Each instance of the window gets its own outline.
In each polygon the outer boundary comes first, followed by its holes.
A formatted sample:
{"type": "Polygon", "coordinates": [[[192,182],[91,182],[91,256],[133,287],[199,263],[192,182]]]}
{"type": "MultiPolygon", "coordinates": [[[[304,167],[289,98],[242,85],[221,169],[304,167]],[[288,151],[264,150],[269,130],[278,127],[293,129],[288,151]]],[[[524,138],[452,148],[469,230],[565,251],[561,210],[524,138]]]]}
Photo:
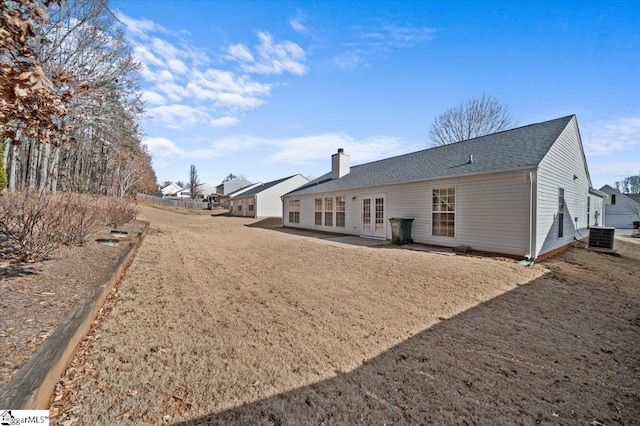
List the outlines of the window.
{"type": "Polygon", "coordinates": [[[436,236],[455,237],[455,188],[446,188],[444,189],[434,189],[432,193],[432,235],[436,236]]]}
{"type": "Polygon", "coordinates": [[[563,188],[559,188],[558,199],[558,238],[563,238],[564,220],[564,211],[565,207],[564,190],[563,188]]]}
{"type": "Polygon", "coordinates": [[[325,221],[324,225],[327,226],[333,226],[333,198],[325,198],[325,211],[324,213],[325,217],[325,221]]]}
{"type": "Polygon", "coordinates": [[[316,198],[315,201],[315,225],[322,225],[322,207],[323,203],[322,202],[322,198],[316,198]]]}
{"type": "Polygon", "coordinates": [[[254,204],[249,204],[248,206],[248,210],[252,212],[253,210],[254,212],[254,204]]]}
{"type": "Polygon", "coordinates": [[[345,227],[345,213],[346,215],[345,197],[343,196],[340,196],[336,197],[336,227],[345,227]]]}
{"type": "Polygon", "coordinates": [[[616,194],[611,194],[611,204],[614,205],[616,204],[616,194]]]}
{"type": "Polygon", "coordinates": [[[241,200],[238,201],[237,210],[238,212],[242,212],[243,211],[243,207],[242,202],[241,200]]]}
{"type": "Polygon", "coordinates": [[[300,223],[300,201],[298,200],[289,200],[289,223],[300,223]]]}

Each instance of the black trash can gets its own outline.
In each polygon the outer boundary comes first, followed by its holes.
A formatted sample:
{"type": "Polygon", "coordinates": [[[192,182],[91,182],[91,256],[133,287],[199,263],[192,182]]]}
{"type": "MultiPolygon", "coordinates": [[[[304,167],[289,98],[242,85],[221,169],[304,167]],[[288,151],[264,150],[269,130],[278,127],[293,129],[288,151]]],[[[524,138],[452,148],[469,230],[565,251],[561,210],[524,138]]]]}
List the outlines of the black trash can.
{"type": "Polygon", "coordinates": [[[389,219],[391,225],[392,235],[392,243],[398,245],[407,244],[412,244],[411,231],[412,223],[414,219],[398,218],[389,219]]]}

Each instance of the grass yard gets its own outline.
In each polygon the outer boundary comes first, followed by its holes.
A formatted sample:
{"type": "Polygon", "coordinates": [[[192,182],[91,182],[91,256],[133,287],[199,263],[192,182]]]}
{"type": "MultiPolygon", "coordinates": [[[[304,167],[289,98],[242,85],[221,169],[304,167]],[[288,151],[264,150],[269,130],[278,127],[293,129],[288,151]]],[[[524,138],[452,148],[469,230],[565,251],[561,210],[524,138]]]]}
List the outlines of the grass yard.
{"type": "Polygon", "coordinates": [[[342,424],[459,423],[484,424],[543,423],[556,424],[639,424],[640,414],[640,257],[615,257],[578,248],[528,269],[505,259],[417,252],[387,247],[369,247],[326,243],[326,236],[286,232],[270,226],[249,226],[257,220],[196,214],[187,215],[144,206],[139,217],[151,221],[151,229],[125,277],[119,285],[58,386],[50,409],[58,424],[342,424]]]}

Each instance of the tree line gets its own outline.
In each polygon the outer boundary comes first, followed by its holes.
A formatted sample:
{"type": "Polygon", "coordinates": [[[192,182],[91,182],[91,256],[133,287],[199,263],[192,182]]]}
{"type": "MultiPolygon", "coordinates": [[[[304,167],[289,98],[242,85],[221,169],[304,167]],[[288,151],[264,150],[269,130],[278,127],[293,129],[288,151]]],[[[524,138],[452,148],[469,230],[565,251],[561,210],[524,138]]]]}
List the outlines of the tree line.
{"type": "Polygon", "coordinates": [[[0,186],[4,182],[10,192],[25,188],[54,193],[58,190],[102,194],[121,197],[134,191],[153,192],[156,188],[156,178],[148,151],[142,143],[143,136],[139,123],[144,113],[137,80],[140,66],[127,42],[122,25],[109,9],[107,0],[6,0],[0,3],[0,118],[0,170],[0,186]]]}

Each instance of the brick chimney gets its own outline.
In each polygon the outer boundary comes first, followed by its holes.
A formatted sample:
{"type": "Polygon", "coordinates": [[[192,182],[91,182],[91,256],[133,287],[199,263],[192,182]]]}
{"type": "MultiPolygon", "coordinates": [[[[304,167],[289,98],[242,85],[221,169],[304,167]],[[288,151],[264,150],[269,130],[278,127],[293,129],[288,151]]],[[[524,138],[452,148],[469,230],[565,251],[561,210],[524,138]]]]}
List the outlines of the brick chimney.
{"type": "Polygon", "coordinates": [[[339,148],[337,153],[332,155],[332,162],[331,179],[338,179],[346,175],[350,172],[349,159],[349,155],[345,155],[343,149],[339,148]]]}

